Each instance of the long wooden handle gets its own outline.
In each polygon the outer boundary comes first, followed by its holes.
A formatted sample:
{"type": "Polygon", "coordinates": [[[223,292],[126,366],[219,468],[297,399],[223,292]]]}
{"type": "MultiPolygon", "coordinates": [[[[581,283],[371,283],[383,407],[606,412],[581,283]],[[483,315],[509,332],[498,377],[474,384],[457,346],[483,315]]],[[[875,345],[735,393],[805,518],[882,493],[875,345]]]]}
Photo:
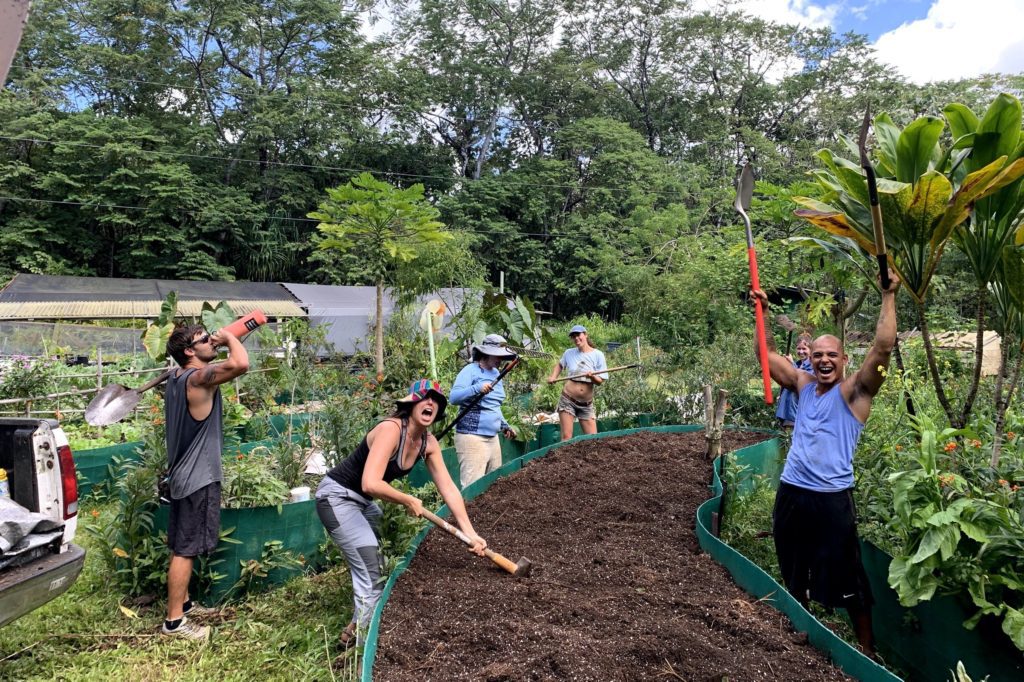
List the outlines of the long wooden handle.
{"type": "MultiPolygon", "coordinates": [[[[755,298],[755,316],[757,341],[761,364],[764,392],[764,397],[766,404],[773,404],[773,396],[768,358],[764,313],[760,298],[755,298]]],[[[751,245],[748,249],[748,259],[752,286],[753,290],[760,290],[760,285],[755,250],[751,245]]]]}
{"type": "Polygon", "coordinates": [[[163,373],[136,389],[136,392],[142,393],[154,387],[167,380],[171,375],[174,370],[173,366],[163,373]]]}
{"type": "MultiPolygon", "coordinates": [[[[590,373],[597,374],[601,374],[614,372],[631,368],[639,367],[640,363],[631,364],[600,370],[595,370],[590,373]]],[[[554,380],[552,383],[556,383],[564,381],[587,377],[589,373],[583,373],[559,378],[554,380]]]]}
{"type": "Polygon", "coordinates": [[[866,174],[869,197],[870,211],[872,220],[876,253],[876,259],[878,263],[881,287],[883,292],[889,288],[890,284],[888,273],[887,248],[884,236],[884,224],[878,198],[876,178],[872,167],[869,163],[864,168],[866,174]]]}
{"type": "MultiPolygon", "coordinates": [[[[454,536],[468,546],[473,543],[468,536],[459,529],[428,510],[424,509],[421,514],[432,523],[454,536]]],[[[515,563],[500,554],[489,549],[484,549],[485,555],[493,562],[504,570],[514,575],[518,567],[515,563]]]]}

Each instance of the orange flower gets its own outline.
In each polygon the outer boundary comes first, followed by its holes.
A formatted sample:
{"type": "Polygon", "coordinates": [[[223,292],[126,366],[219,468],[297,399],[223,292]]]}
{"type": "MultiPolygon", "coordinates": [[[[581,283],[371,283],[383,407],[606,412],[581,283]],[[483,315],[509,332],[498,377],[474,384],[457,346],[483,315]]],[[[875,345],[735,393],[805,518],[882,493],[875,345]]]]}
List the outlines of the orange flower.
{"type": "Polygon", "coordinates": [[[943,475],[939,475],[939,481],[940,487],[946,487],[952,485],[955,480],[955,476],[952,474],[945,474],[943,475]]]}
{"type": "Polygon", "coordinates": [[[970,440],[970,445],[975,448],[980,448],[982,444],[980,440],[974,439],[970,440]]]}
{"type": "Polygon", "coordinates": [[[894,450],[895,448],[895,451],[899,452],[903,451],[904,447],[900,444],[896,444],[894,450]]]}
{"type": "Polygon", "coordinates": [[[244,455],[241,453],[240,452],[237,456],[237,460],[242,460],[244,459],[244,455]]]}
{"type": "Polygon", "coordinates": [[[1016,438],[1017,434],[1011,431],[1006,434],[1008,439],[1012,440],[1016,438]]]}
{"type": "Polygon", "coordinates": [[[90,513],[93,518],[96,518],[100,516],[100,512],[97,510],[92,510],[90,513]]]}
{"type": "Polygon", "coordinates": [[[950,453],[957,449],[957,444],[953,441],[949,441],[944,447],[944,452],[950,453]]]}
{"type": "Polygon", "coordinates": [[[999,485],[1004,486],[1008,486],[1008,481],[1004,479],[999,479],[998,481],[999,485]]]}

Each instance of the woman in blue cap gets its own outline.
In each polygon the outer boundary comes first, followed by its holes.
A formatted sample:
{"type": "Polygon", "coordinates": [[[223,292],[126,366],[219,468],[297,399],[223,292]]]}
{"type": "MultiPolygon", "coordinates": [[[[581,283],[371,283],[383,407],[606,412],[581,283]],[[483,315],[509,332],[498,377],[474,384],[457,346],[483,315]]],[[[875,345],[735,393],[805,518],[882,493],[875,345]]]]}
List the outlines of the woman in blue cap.
{"type": "Polygon", "coordinates": [[[463,500],[444,463],[439,444],[429,430],[432,424],[442,419],[448,402],[436,381],[421,379],[412,384],[409,395],[397,401],[394,413],[371,429],[351,454],[328,472],[318,487],[315,496],[318,516],[346,559],[353,584],[354,610],[352,619],[340,635],[341,646],[348,648],[362,641],[376,605],[383,591],[383,558],[379,546],[379,535],[382,512],[374,498],[404,505],[412,516],[420,517],[423,509],[422,501],[389,485],[392,481],[406,476],[418,460],[422,458],[442,498],[451,511],[457,525],[472,541],[469,550],[483,556],[487,542],[477,535],[468,517],[463,500]]]}
{"type": "Polygon", "coordinates": [[[503,362],[514,359],[518,356],[506,347],[506,340],[498,334],[490,334],[472,348],[471,362],[460,371],[451,389],[451,402],[456,405],[467,404],[480,394],[484,397],[462,417],[456,426],[455,446],[460,466],[460,482],[463,489],[486,474],[500,467],[502,462],[499,432],[510,438],[515,438],[515,432],[504,418],[501,409],[506,396],[503,382],[495,382],[499,373],[499,367],[503,362]]]}
{"type": "Polygon", "coordinates": [[[558,362],[554,366],[548,378],[548,383],[555,383],[564,368],[570,377],[577,377],[566,381],[556,409],[559,417],[561,436],[561,440],[569,440],[572,436],[574,420],[579,419],[584,434],[597,434],[596,412],[594,406],[594,388],[607,380],[607,374],[602,372],[608,369],[603,352],[590,345],[586,328],[581,325],[574,325],[568,334],[576,346],[566,350],[558,362]]]}

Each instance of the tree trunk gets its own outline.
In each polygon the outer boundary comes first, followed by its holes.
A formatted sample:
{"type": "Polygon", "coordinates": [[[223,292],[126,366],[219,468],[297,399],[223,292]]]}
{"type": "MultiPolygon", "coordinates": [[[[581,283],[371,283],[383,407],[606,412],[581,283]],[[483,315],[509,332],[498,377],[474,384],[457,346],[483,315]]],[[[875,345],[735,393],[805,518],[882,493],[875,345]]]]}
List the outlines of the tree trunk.
{"type": "Polygon", "coordinates": [[[978,292],[979,299],[976,318],[977,332],[975,350],[975,364],[970,387],[961,411],[958,428],[962,428],[968,422],[979,388],[983,361],[985,316],[986,309],[987,289],[983,285],[978,292]]]}
{"type": "Polygon", "coordinates": [[[378,282],[376,288],[376,309],[375,332],[375,367],[378,381],[382,380],[384,375],[383,332],[383,298],[384,286],[383,282],[378,282]]]}
{"type": "MultiPolygon", "coordinates": [[[[898,340],[894,348],[894,355],[897,367],[901,375],[901,378],[905,376],[906,372],[899,343],[898,340]]],[[[911,394],[904,387],[903,391],[905,403],[907,411],[910,416],[916,416],[916,411],[911,394]]]]}
{"type": "Polygon", "coordinates": [[[955,428],[960,428],[956,423],[954,412],[945,393],[939,373],[933,347],[931,343],[930,335],[927,324],[924,303],[920,303],[916,306],[918,317],[918,322],[921,332],[930,374],[939,400],[951,425],[955,428]]]}
{"type": "Polygon", "coordinates": [[[1002,374],[1008,358],[1008,351],[1004,351],[1000,366],[1000,375],[997,388],[996,399],[997,411],[995,421],[995,435],[993,443],[993,450],[990,464],[993,469],[997,467],[1000,459],[1003,430],[1005,423],[1005,414],[1012,400],[1013,394],[1020,378],[1022,366],[1024,362],[1024,352],[1018,354],[1013,377],[1003,397],[1002,374]]]}

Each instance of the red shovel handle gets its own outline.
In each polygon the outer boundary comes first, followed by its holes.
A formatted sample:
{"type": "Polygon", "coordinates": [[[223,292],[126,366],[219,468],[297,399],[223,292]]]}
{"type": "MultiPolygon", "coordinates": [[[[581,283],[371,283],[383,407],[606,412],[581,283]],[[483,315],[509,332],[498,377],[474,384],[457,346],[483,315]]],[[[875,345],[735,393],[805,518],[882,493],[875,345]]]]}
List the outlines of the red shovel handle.
{"type": "MultiPolygon", "coordinates": [[[[755,298],[755,314],[756,332],[764,389],[765,404],[773,404],[773,395],[768,358],[764,314],[760,298],[755,298]]],[[[752,246],[748,248],[748,258],[752,288],[758,291],[760,287],[755,250],[752,246]]]]}

